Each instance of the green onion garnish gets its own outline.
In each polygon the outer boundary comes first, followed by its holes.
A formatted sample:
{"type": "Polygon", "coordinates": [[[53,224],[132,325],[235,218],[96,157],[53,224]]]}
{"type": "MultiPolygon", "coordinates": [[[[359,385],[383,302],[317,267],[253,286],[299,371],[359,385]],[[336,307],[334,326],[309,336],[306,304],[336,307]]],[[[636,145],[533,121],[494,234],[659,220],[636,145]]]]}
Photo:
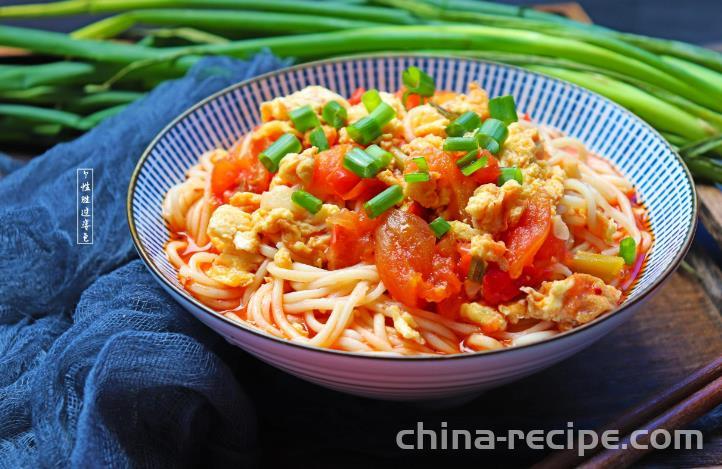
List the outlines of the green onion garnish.
{"type": "Polygon", "coordinates": [[[279,161],[289,153],[299,153],[302,149],[302,145],[293,133],[286,133],[280,137],[266,149],[260,153],[258,157],[262,164],[272,173],[278,172],[279,161]]]}
{"type": "Polygon", "coordinates": [[[380,127],[384,126],[388,123],[396,116],[396,113],[392,106],[380,101],[374,109],[374,110],[370,112],[369,117],[376,121],[380,127]]]}
{"type": "Polygon", "coordinates": [[[499,120],[493,118],[489,118],[483,122],[479,130],[479,134],[487,135],[492,138],[501,146],[507,138],[508,134],[508,130],[505,123],[499,120]]]}
{"type": "Polygon", "coordinates": [[[475,137],[480,148],[486,149],[490,152],[495,155],[499,152],[500,146],[498,142],[488,135],[479,133],[476,133],[475,137]]]}
{"type": "Polygon", "coordinates": [[[377,138],[381,136],[382,132],[381,127],[371,116],[366,116],[353,123],[346,128],[349,136],[356,142],[362,145],[367,145],[377,138]]]}
{"type": "Polygon", "coordinates": [[[305,132],[305,131],[320,125],[319,119],[309,104],[290,111],[289,115],[296,129],[301,132],[305,132]]]}
{"type": "Polygon", "coordinates": [[[347,117],[347,111],[341,104],[336,101],[329,101],[323,108],[322,112],[322,116],[325,122],[330,125],[337,129],[345,125],[347,117]]]}
{"type": "Polygon", "coordinates": [[[416,157],[412,158],[412,160],[417,166],[419,170],[423,172],[427,172],[429,171],[429,167],[427,162],[425,158],[423,157],[416,157]]]}
{"type": "Polygon", "coordinates": [[[369,113],[373,111],[382,101],[378,90],[374,89],[370,89],[362,95],[361,100],[364,106],[369,113]]]}
{"type": "Polygon", "coordinates": [[[465,176],[469,176],[480,169],[486,167],[488,160],[488,156],[484,156],[462,168],[461,167],[461,171],[465,176]]]}
{"type": "Polygon", "coordinates": [[[429,224],[430,227],[438,239],[440,238],[450,230],[451,226],[444,218],[438,217],[429,224]]]}
{"type": "Polygon", "coordinates": [[[408,92],[420,95],[421,96],[428,97],[433,95],[435,90],[435,84],[433,78],[418,68],[419,67],[412,66],[405,70],[402,75],[402,80],[408,91],[408,92]]]}
{"type": "Polygon", "coordinates": [[[635,240],[631,237],[627,237],[621,240],[619,248],[619,252],[620,256],[624,259],[625,263],[629,266],[633,265],[636,258],[636,244],[635,240]]]}
{"type": "Polygon", "coordinates": [[[387,167],[393,159],[393,155],[389,152],[383,149],[377,145],[371,145],[365,149],[365,152],[372,156],[380,161],[382,169],[387,167]]]}
{"type": "Polygon", "coordinates": [[[342,166],[360,177],[365,178],[373,178],[382,168],[382,163],[379,159],[372,156],[360,148],[353,148],[345,154],[342,166]]]}
{"type": "Polygon", "coordinates": [[[291,198],[294,203],[300,206],[308,211],[313,214],[315,214],[322,208],[323,202],[311,194],[302,190],[297,190],[292,193],[291,198]]]}
{"type": "Polygon", "coordinates": [[[476,139],[473,137],[449,137],[444,141],[443,150],[448,151],[469,151],[477,149],[478,145],[476,139]]]}
{"type": "Polygon", "coordinates": [[[446,132],[448,136],[455,137],[463,136],[467,132],[469,132],[477,128],[481,125],[481,120],[479,116],[472,111],[469,111],[464,113],[446,127],[446,132]]]}
{"type": "Polygon", "coordinates": [[[375,218],[403,200],[403,188],[399,185],[392,185],[374,197],[364,204],[364,207],[367,213],[371,218],[375,218]]]}
{"type": "Polygon", "coordinates": [[[481,281],[486,269],[486,264],[483,259],[475,256],[471,258],[470,267],[467,276],[468,279],[474,282],[481,282],[481,281]]]}
{"type": "Polygon", "coordinates": [[[328,150],[329,146],[328,141],[322,127],[318,127],[310,133],[309,138],[311,145],[316,147],[320,151],[328,150]]]}
{"type": "Polygon", "coordinates": [[[500,168],[501,173],[498,179],[498,185],[500,186],[504,185],[507,181],[516,180],[519,184],[523,184],[523,177],[522,173],[520,169],[515,167],[506,167],[504,168],[500,168]]]}
{"type": "Polygon", "coordinates": [[[478,149],[474,149],[474,150],[469,151],[466,155],[456,161],[457,166],[461,168],[462,168],[473,162],[477,159],[479,153],[478,149]]]}
{"type": "Polygon", "coordinates": [[[489,101],[489,109],[491,117],[499,120],[507,124],[507,125],[518,120],[514,98],[510,95],[503,96],[494,98],[489,101]]]}
{"type": "Polygon", "coordinates": [[[406,182],[413,183],[422,182],[426,182],[430,180],[430,176],[428,172],[416,172],[412,173],[405,174],[404,178],[406,182]]]}

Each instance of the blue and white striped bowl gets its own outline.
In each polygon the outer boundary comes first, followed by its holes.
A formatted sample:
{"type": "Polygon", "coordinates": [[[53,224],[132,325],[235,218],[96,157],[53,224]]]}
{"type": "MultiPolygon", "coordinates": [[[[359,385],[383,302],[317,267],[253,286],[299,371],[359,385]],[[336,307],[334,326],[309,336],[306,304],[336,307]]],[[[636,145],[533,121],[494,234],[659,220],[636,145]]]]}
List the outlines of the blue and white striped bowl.
{"type": "Polygon", "coordinates": [[[131,180],[128,197],[128,220],[137,250],[157,280],[188,311],[230,341],[264,361],[314,383],[358,395],[387,399],[410,400],[434,399],[471,394],[518,379],[560,361],[594,342],[630,317],[677,267],[692,240],[696,217],[696,197],[691,177],[680,158],[655,130],[629,112],[606,99],[574,85],[514,67],[476,60],[428,56],[396,55],[343,58],[297,66],[240,83],[210,97],[187,110],[158,135],[143,154],[131,180]],[[643,274],[622,306],[616,311],[583,326],[535,344],[490,352],[443,357],[379,357],[315,348],[274,338],[260,331],[232,322],[198,302],[180,286],[175,270],[163,254],[168,232],[161,216],[161,203],[168,188],[184,180],[184,173],[206,150],[230,145],[260,122],[259,107],[262,102],[297,91],[309,85],[322,85],[346,97],[358,87],[394,90],[400,86],[401,72],[413,64],[433,76],[439,89],[463,92],[470,81],[476,81],[493,96],[512,94],[520,110],[529,113],[536,122],[552,126],[583,141],[589,149],[610,159],[634,183],[648,209],[655,240],[643,274]]]}

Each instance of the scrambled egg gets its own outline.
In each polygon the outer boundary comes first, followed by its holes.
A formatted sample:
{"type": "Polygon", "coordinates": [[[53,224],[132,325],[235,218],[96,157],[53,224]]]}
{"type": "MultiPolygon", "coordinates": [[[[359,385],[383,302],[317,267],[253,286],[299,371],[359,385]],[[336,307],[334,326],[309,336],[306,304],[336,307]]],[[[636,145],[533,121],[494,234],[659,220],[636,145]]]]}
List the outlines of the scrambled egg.
{"type": "MultiPolygon", "coordinates": [[[[422,206],[426,208],[437,209],[444,208],[450,203],[452,194],[452,188],[447,185],[440,184],[441,174],[431,169],[428,173],[431,179],[427,182],[410,184],[406,185],[405,196],[417,202],[422,206]]],[[[442,151],[443,138],[433,135],[426,135],[428,136],[416,138],[402,147],[402,151],[408,155],[408,160],[418,156],[424,156],[428,161],[432,161],[435,155],[442,151]]]]}
{"type": "Polygon", "coordinates": [[[437,109],[430,105],[420,105],[408,111],[405,121],[406,138],[410,141],[415,137],[422,137],[428,135],[435,135],[441,137],[446,137],[445,128],[451,123],[447,118],[440,114],[437,109]]]}
{"type": "Polygon", "coordinates": [[[262,257],[258,255],[241,252],[230,253],[224,252],[219,255],[214,261],[212,266],[208,269],[206,273],[209,277],[226,285],[233,287],[243,287],[252,283],[255,275],[250,272],[255,272],[262,261],[262,257]]]}
{"type": "Polygon", "coordinates": [[[482,231],[495,234],[507,229],[510,224],[514,224],[521,216],[525,207],[522,195],[522,187],[516,180],[509,180],[501,187],[491,183],[480,186],[475,190],[465,209],[470,216],[474,227],[482,231]]]}
{"type": "Polygon", "coordinates": [[[273,177],[270,184],[271,188],[281,185],[289,186],[302,185],[308,185],[313,177],[314,163],[314,158],[318,151],[316,147],[311,147],[300,153],[289,153],[280,161],[278,171],[273,177]]]}
{"type": "Polygon", "coordinates": [[[286,121],[290,119],[289,112],[301,106],[310,105],[315,112],[320,115],[323,107],[327,103],[331,101],[336,101],[344,107],[348,108],[350,104],[344,98],[328,89],[320,86],[309,86],[304,89],[284,97],[278,97],[261,105],[261,115],[264,122],[276,120],[286,121]]]}
{"type": "Polygon", "coordinates": [[[481,326],[482,330],[485,334],[491,334],[506,331],[507,323],[503,315],[499,313],[496,309],[475,302],[473,303],[463,303],[460,309],[460,316],[468,321],[481,326]]]}
{"type": "Polygon", "coordinates": [[[530,164],[535,162],[542,148],[540,142],[538,131],[536,128],[529,128],[524,126],[518,122],[513,122],[508,127],[508,136],[503,146],[499,157],[501,166],[510,167],[524,168],[530,164]]]}
{"type": "Polygon", "coordinates": [[[434,102],[443,106],[443,108],[453,113],[461,114],[468,111],[472,111],[477,113],[484,119],[489,116],[488,104],[489,100],[487,93],[477,83],[473,82],[468,85],[468,90],[466,94],[452,93],[446,93],[442,92],[437,96],[434,97],[434,102]]]}
{"type": "Polygon", "coordinates": [[[565,279],[548,282],[543,282],[538,291],[528,287],[522,287],[521,290],[527,293],[527,315],[532,318],[557,322],[563,327],[571,327],[586,323],[594,319],[603,313],[616,307],[621,297],[621,292],[613,286],[606,285],[601,279],[587,274],[576,273],[565,279]]]}
{"type": "Polygon", "coordinates": [[[412,316],[407,312],[402,312],[398,306],[393,305],[388,308],[392,316],[394,327],[403,338],[415,341],[421,344],[425,342],[419,331],[417,330],[418,326],[412,316]]]}
{"type": "Polygon", "coordinates": [[[502,270],[506,270],[507,262],[504,256],[506,252],[506,247],[504,241],[496,241],[487,233],[475,235],[471,238],[470,251],[471,256],[479,258],[487,262],[494,262],[498,264],[502,270]]]}
{"type": "Polygon", "coordinates": [[[246,212],[250,213],[256,210],[260,207],[261,199],[261,195],[253,192],[235,192],[229,199],[229,204],[239,208],[246,212]]]}

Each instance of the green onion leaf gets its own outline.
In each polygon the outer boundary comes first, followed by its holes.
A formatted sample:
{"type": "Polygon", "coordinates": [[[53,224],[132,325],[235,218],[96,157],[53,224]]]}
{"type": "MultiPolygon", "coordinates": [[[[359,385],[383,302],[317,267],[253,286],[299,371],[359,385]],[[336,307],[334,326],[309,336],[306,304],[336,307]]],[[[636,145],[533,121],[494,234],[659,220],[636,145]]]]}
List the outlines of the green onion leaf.
{"type": "Polygon", "coordinates": [[[515,167],[506,167],[504,168],[500,168],[501,173],[498,179],[497,185],[501,186],[504,185],[507,181],[516,180],[519,184],[523,184],[523,177],[522,173],[520,169],[515,167]]]}
{"type": "Polygon", "coordinates": [[[427,172],[429,171],[429,167],[427,162],[425,158],[423,157],[416,157],[412,158],[412,160],[417,166],[419,170],[423,172],[427,172]]]}
{"type": "Polygon", "coordinates": [[[361,100],[364,106],[369,113],[373,111],[382,101],[379,93],[377,89],[370,89],[363,94],[361,100]]]}
{"type": "Polygon", "coordinates": [[[631,237],[627,237],[621,240],[619,248],[619,254],[624,260],[627,265],[630,266],[634,264],[636,257],[636,244],[635,240],[631,237]]]}
{"type": "Polygon", "coordinates": [[[430,227],[438,239],[440,238],[450,230],[451,226],[444,218],[438,217],[429,224],[430,227]]]}
{"type": "Polygon", "coordinates": [[[360,177],[365,178],[373,178],[382,168],[382,163],[379,159],[372,156],[360,148],[353,148],[345,154],[342,166],[360,177]]]}
{"type": "Polygon", "coordinates": [[[480,169],[486,167],[488,160],[488,156],[484,156],[466,166],[460,169],[463,175],[469,176],[480,169]]]}
{"type": "Polygon", "coordinates": [[[382,132],[381,127],[371,116],[366,116],[353,123],[346,128],[349,136],[356,142],[362,145],[366,145],[381,136],[382,132]]]}
{"type": "Polygon", "coordinates": [[[296,129],[301,132],[305,132],[305,131],[320,125],[320,121],[309,104],[290,111],[289,115],[296,129]]]}
{"type": "Polygon", "coordinates": [[[469,151],[477,149],[478,145],[476,139],[473,137],[449,137],[444,141],[443,150],[448,151],[469,151]]]}
{"type": "Polygon", "coordinates": [[[322,116],[325,122],[330,125],[337,129],[338,129],[345,125],[347,117],[347,111],[341,104],[336,101],[329,101],[323,108],[322,112],[322,116]]]}
{"type": "Polygon", "coordinates": [[[457,166],[461,168],[462,168],[475,161],[479,154],[478,148],[470,151],[464,156],[456,161],[457,166]]]}
{"type": "Polygon", "coordinates": [[[311,145],[316,147],[320,153],[322,151],[327,150],[329,147],[328,141],[322,127],[318,127],[310,133],[309,138],[311,145]]]}
{"type": "Polygon", "coordinates": [[[430,181],[430,176],[428,172],[415,172],[413,173],[407,173],[404,177],[405,181],[410,183],[425,182],[430,181]]]}
{"type": "Polygon", "coordinates": [[[455,137],[463,136],[467,132],[469,132],[477,128],[481,125],[481,119],[477,114],[472,111],[469,111],[464,113],[452,122],[446,127],[446,132],[448,136],[455,137]]]}
{"type": "Polygon", "coordinates": [[[396,115],[395,109],[388,104],[383,102],[379,102],[372,112],[370,112],[369,117],[373,119],[381,127],[382,127],[389,123],[396,115]]]}
{"type": "Polygon", "coordinates": [[[477,132],[475,135],[479,147],[487,150],[494,155],[498,154],[500,147],[499,143],[491,137],[489,135],[483,134],[477,132]]]}
{"type": "Polygon", "coordinates": [[[315,214],[322,208],[323,202],[311,194],[302,190],[297,190],[292,193],[291,198],[294,203],[300,206],[308,211],[313,214],[315,214]]]}
{"type": "Polygon", "coordinates": [[[374,197],[364,204],[365,209],[370,218],[375,218],[403,200],[403,190],[400,185],[392,185],[374,197]]]}
{"type": "Polygon", "coordinates": [[[381,162],[381,169],[386,168],[390,164],[393,159],[393,154],[383,149],[377,145],[371,145],[365,149],[365,152],[377,159],[381,162]]]}
{"type": "Polygon", "coordinates": [[[506,124],[500,120],[491,118],[484,121],[479,130],[479,134],[487,135],[492,138],[501,146],[507,138],[508,134],[508,130],[506,124]]]}
{"type": "Polygon", "coordinates": [[[486,264],[483,259],[478,257],[474,256],[471,260],[467,278],[472,281],[477,283],[481,281],[486,269],[486,264]]]}
{"type": "Polygon", "coordinates": [[[286,133],[280,137],[266,149],[260,153],[258,157],[262,164],[272,173],[278,172],[279,161],[289,153],[299,153],[302,149],[302,145],[296,136],[291,133],[286,133]]]}
{"type": "Polygon", "coordinates": [[[514,98],[510,95],[503,96],[494,98],[489,101],[489,109],[491,117],[507,124],[507,125],[518,120],[518,118],[514,98]]]}
{"type": "Polygon", "coordinates": [[[435,84],[433,78],[418,68],[419,67],[412,66],[405,70],[402,75],[402,80],[408,91],[408,92],[420,95],[421,96],[428,97],[433,95],[435,90],[435,84]]]}

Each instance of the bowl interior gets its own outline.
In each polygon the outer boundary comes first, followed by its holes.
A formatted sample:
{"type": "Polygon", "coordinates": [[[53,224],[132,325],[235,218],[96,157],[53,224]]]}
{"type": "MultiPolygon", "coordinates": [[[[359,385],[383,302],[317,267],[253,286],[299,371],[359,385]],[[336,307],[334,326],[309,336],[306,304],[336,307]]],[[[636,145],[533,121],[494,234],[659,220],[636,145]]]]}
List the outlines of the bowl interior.
{"type": "Polygon", "coordinates": [[[323,86],[347,97],[358,87],[394,90],[401,86],[401,71],[412,65],[418,66],[435,78],[437,88],[462,92],[472,80],[477,82],[492,96],[512,94],[520,111],[529,113],[535,122],[553,127],[581,140],[590,150],[611,160],[635,186],[649,211],[651,227],[655,240],[643,273],[625,300],[625,304],[635,301],[652,289],[678,264],[687,247],[694,227],[696,200],[690,176],[679,158],[657,132],[631,113],[602,97],[574,85],[541,75],[504,65],[469,59],[422,56],[381,56],[347,58],[304,65],[260,77],[219,92],[190,109],[171,124],[152,142],[139,162],[129,192],[129,221],[138,250],[152,269],[180,294],[196,302],[179,284],[176,272],[166,258],[163,249],[169,235],[161,215],[162,200],[170,187],[184,180],[185,171],[195,164],[202,153],[213,148],[228,147],[260,122],[259,106],[264,101],[289,94],[311,84],[323,86]]]}

